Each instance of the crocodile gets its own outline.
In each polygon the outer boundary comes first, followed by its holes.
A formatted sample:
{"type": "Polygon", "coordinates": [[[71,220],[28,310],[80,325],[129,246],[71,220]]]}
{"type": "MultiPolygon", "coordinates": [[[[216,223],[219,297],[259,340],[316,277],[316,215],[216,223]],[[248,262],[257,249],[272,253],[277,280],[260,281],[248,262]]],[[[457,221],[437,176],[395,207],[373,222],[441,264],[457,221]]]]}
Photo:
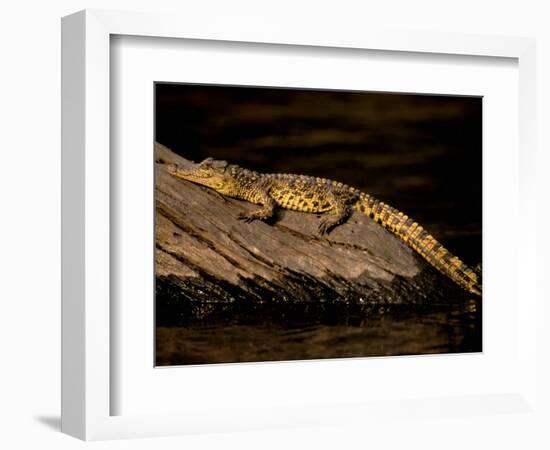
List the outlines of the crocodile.
{"type": "Polygon", "coordinates": [[[169,164],[167,170],[172,176],[205,186],[225,196],[244,200],[262,206],[253,212],[241,213],[237,218],[248,223],[257,220],[266,221],[272,218],[276,207],[308,213],[323,213],[318,228],[319,234],[324,235],[345,222],[354,210],[368,216],[400,239],[414,250],[432,266],[470,293],[481,296],[482,291],[480,278],[476,272],[451,253],[420,225],[405,214],[368,194],[340,182],[311,176],[279,173],[265,174],[230,164],[226,161],[208,158],[199,163],[191,163],[180,166],[176,164],[169,164]]]}

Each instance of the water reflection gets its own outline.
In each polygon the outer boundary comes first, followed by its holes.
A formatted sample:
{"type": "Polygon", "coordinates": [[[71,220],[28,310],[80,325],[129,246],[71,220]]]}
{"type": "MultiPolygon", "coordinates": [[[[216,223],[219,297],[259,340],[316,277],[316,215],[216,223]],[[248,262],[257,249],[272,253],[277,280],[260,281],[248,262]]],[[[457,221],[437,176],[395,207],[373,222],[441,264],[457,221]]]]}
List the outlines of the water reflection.
{"type": "Polygon", "coordinates": [[[279,307],[275,310],[267,306],[251,311],[234,312],[230,321],[213,317],[180,326],[158,326],[157,331],[157,365],[173,365],[313,359],[332,358],[475,352],[481,351],[481,313],[479,304],[473,300],[465,304],[437,305],[431,307],[402,305],[382,308],[356,305],[298,305],[279,307]]]}

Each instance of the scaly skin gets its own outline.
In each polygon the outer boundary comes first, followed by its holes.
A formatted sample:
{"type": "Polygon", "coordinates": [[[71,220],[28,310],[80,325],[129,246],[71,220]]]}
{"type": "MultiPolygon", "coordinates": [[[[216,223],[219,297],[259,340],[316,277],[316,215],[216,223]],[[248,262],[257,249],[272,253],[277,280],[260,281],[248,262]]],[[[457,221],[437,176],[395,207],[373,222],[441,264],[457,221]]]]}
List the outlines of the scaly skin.
{"type": "Polygon", "coordinates": [[[261,208],[249,214],[240,214],[239,219],[249,222],[256,220],[266,220],[272,217],[276,207],[309,213],[327,213],[322,217],[319,227],[319,233],[325,234],[346,221],[354,210],[358,211],[368,216],[395,235],[412,248],[434,267],[466,290],[477,295],[481,296],[481,285],[475,272],[447,250],[416,222],[398,210],[354,188],[332,180],[292,174],[262,174],[220,161],[209,158],[198,164],[191,164],[181,167],[170,165],[167,171],[173,176],[207,186],[224,195],[261,205],[261,208]]]}

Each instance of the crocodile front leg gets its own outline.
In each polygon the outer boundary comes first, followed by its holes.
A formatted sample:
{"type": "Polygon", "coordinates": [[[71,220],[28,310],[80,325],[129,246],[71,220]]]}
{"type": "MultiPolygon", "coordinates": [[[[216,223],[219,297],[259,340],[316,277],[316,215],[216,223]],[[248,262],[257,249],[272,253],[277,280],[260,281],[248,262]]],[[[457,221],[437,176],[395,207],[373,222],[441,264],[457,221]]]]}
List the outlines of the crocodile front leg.
{"type": "Polygon", "coordinates": [[[247,200],[263,207],[261,208],[249,213],[244,212],[238,215],[238,219],[248,223],[252,222],[255,220],[260,220],[265,221],[273,217],[276,204],[273,198],[269,194],[269,187],[264,185],[263,183],[258,183],[258,185],[253,188],[247,200]]]}
{"type": "Polygon", "coordinates": [[[264,221],[269,219],[269,218],[273,217],[274,211],[274,201],[270,204],[265,204],[262,208],[252,212],[248,213],[244,212],[238,215],[237,218],[247,223],[251,223],[255,220],[260,220],[264,221]]]}

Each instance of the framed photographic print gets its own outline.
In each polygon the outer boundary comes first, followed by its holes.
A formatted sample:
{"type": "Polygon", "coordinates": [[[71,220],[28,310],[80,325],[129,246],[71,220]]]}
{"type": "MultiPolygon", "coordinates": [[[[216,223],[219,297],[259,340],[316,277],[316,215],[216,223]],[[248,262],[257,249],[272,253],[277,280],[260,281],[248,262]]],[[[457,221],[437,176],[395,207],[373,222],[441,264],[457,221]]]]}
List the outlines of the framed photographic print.
{"type": "Polygon", "coordinates": [[[489,414],[506,408],[519,412],[527,410],[534,396],[534,293],[523,291],[520,303],[516,285],[530,285],[526,264],[534,243],[525,231],[534,220],[525,201],[532,150],[534,43],[527,39],[385,32],[312,34],[251,24],[238,29],[225,25],[204,28],[190,20],[159,15],[88,11],[63,18],[63,431],[83,439],[102,439],[345,422],[395,416],[395,402],[405,402],[410,415],[435,408],[439,414],[489,414]],[[506,259],[502,257],[502,241],[508,243],[506,259]]]}

